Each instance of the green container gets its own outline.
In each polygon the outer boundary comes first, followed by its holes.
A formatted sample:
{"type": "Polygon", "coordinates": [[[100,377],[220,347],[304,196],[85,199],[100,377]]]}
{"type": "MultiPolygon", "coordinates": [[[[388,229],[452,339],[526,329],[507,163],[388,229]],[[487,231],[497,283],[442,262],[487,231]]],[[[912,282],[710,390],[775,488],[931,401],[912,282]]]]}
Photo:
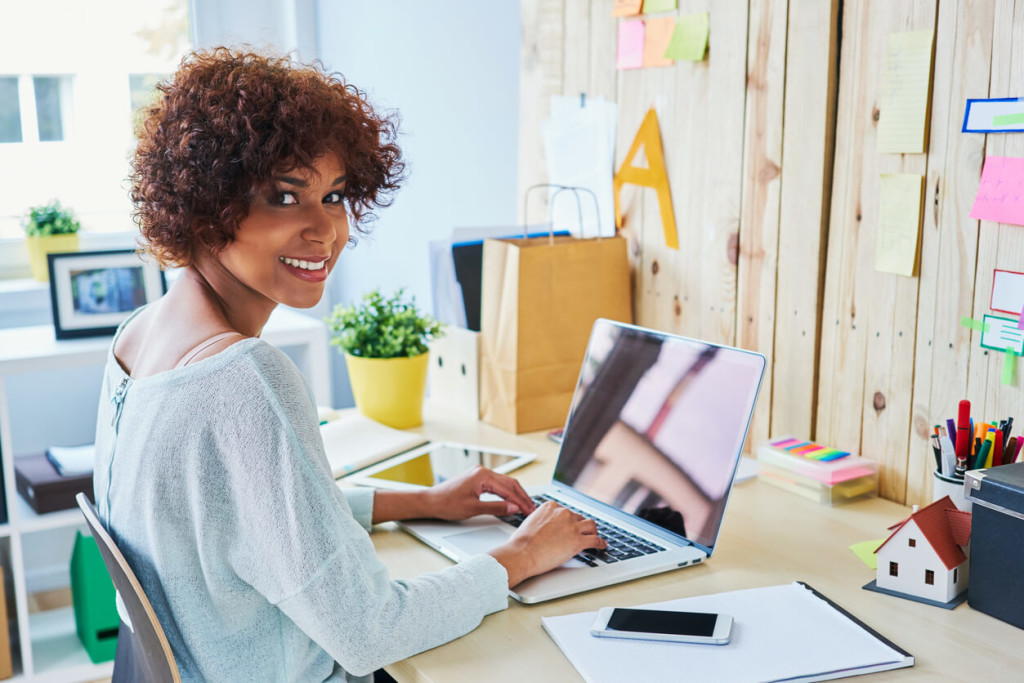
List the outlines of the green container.
{"type": "Polygon", "coordinates": [[[115,589],[94,537],[78,531],[71,559],[71,588],[77,634],[94,664],[114,659],[120,620],[117,612],[115,589]]]}

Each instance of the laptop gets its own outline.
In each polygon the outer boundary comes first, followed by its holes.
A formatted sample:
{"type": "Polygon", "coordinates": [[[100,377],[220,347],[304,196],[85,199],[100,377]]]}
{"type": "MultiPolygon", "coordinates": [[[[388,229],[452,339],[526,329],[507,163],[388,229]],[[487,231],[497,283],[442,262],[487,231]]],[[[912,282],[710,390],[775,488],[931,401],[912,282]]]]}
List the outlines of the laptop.
{"type": "MultiPolygon", "coordinates": [[[[536,603],[703,562],[713,554],[766,363],[761,354],[599,318],[593,328],[569,412],[552,480],[545,486],[527,488],[534,500],[551,499],[598,521],[598,533],[610,543],[608,551],[584,551],[556,569],[524,581],[510,590],[512,597],[524,603],[536,603]]],[[[458,522],[416,520],[400,523],[406,531],[450,558],[460,561],[504,543],[522,518],[481,516],[458,522]]]]}

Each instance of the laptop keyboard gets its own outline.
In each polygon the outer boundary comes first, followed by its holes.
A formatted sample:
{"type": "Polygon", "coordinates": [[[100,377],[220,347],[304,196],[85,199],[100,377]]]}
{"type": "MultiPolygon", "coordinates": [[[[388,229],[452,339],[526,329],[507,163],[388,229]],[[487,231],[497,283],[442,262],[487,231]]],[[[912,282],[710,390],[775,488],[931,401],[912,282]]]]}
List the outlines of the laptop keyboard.
{"type": "MultiPolygon", "coordinates": [[[[663,547],[641,538],[605,521],[595,520],[599,536],[607,542],[607,548],[603,550],[595,549],[588,549],[576,555],[576,559],[592,567],[599,567],[597,560],[609,564],[642,556],[665,550],[663,547]]],[[[500,516],[499,519],[518,528],[526,518],[526,514],[518,513],[512,515],[500,516]]],[[[538,506],[553,499],[545,495],[533,496],[534,503],[538,506]]],[[[586,513],[560,501],[555,501],[560,505],[585,517],[590,518],[586,513]]]]}

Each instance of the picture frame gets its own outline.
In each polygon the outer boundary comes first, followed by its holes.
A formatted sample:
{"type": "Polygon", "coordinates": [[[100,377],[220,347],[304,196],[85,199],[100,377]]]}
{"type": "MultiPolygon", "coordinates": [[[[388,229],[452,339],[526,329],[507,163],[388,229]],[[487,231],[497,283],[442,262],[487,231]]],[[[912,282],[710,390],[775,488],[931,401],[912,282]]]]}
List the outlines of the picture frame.
{"type": "Polygon", "coordinates": [[[140,306],[155,301],[167,291],[166,274],[154,263],[143,261],[134,249],[117,250],[62,252],[47,254],[50,276],[50,289],[55,335],[58,340],[97,336],[112,335],[120,324],[140,306]]]}

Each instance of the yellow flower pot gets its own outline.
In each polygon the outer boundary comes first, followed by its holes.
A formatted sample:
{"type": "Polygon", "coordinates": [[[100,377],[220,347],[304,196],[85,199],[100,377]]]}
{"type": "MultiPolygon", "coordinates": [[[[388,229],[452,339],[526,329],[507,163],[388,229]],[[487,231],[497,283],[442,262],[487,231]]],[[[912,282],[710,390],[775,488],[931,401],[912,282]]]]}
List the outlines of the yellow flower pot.
{"type": "Polygon", "coordinates": [[[27,246],[33,278],[41,282],[47,282],[49,278],[48,261],[47,257],[48,253],[74,252],[79,250],[79,238],[78,233],[67,234],[40,236],[26,236],[27,246]]]}
{"type": "Polygon", "coordinates": [[[422,424],[422,409],[426,386],[429,352],[418,356],[398,358],[366,358],[353,356],[346,353],[345,358],[349,377],[357,409],[363,414],[379,422],[398,429],[410,428],[422,424]]]}

